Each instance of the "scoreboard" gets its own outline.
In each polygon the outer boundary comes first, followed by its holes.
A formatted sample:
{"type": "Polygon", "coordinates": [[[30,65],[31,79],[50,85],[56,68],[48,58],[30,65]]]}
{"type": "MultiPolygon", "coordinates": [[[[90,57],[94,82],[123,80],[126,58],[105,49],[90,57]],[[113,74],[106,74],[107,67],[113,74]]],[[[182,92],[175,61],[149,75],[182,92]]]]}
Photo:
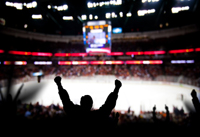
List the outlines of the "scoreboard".
{"type": "Polygon", "coordinates": [[[101,21],[89,21],[83,24],[83,40],[85,48],[87,53],[110,53],[111,51],[111,32],[112,28],[111,23],[112,22],[103,20],[101,21]]]}

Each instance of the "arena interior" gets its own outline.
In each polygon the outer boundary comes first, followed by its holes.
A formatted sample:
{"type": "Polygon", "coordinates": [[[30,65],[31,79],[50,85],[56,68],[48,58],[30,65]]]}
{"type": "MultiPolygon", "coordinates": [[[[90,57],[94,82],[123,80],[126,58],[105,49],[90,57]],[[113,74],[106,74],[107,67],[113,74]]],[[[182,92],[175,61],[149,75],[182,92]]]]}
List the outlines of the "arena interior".
{"type": "MultiPolygon", "coordinates": [[[[93,98],[93,110],[98,110],[104,103],[107,97],[114,89],[116,79],[120,80],[122,84],[115,107],[109,117],[113,119],[118,111],[119,117],[114,132],[118,135],[123,135],[131,133],[142,133],[138,132],[156,128],[171,132],[183,133],[199,126],[200,92],[200,51],[199,4],[199,0],[112,0],[108,1],[96,0],[83,0],[79,1],[59,0],[2,0],[0,3],[0,36],[1,40],[0,49],[0,101],[1,121],[7,121],[0,125],[9,129],[9,122],[13,123],[18,131],[17,125],[23,123],[23,128],[34,133],[34,128],[39,131],[44,131],[45,134],[50,133],[45,128],[51,129],[56,133],[61,127],[47,124],[46,121],[61,124],[67,116],[62,104],[54,78],[59,75],[62,79],[62,84],[69,94],[71,101],[75,104],[80,105],[80,100],[82,96],[88,94],[93,98]],[[195,90],[198,102],[196,107],[193,101],[192,90],[195,90]],[[165,125],[167,118],[169,123],[165,125]],[[155,116],[159,123],[155,121],[155,116]]],[[[164,135],[153,132],[143,132],[147,135],[164,135]]]]}

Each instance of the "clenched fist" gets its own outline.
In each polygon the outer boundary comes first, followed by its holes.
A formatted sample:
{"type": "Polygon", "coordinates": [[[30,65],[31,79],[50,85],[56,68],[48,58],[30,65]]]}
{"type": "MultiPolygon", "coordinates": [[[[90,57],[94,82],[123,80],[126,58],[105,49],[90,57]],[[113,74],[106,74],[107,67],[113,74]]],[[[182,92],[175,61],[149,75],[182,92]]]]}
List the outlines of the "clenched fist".
{"type": "Polygon", "coordinates": [[[120,82],[117,78],[115,81],[115,86],[119,88],[122,86],[121,80],[120,82]]]}
{"type": "Polygon", "coordinates": [[[54,79],[55,83],[60,84],[61,82],[61,77],[60,76],[56,76],[54,79]]]}

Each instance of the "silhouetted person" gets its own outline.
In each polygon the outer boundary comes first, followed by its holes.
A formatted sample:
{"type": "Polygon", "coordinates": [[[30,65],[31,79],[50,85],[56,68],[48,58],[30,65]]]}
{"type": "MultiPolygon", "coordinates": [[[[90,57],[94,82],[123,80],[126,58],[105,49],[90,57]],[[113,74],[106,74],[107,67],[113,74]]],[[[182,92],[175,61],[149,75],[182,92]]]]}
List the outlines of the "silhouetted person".
{"type": "Polygon", "coordinates": [[[197,97],[197,94],[195,90],[193,89],[191,93],[192,99],[193,104],[197,113],[200,114],[200,103],[197,97]]]}
{"type": "Polygon", "coordinates": [[[1,123],[0,125],[2,133],[8,132],[6,133],[13,133],[9,131],[11,129],[12,132],[12,129],[16,129],[16,125],[20,126],[19,125],[19,123],[17,123],[17,118],[16,114],[17,110],[17,101],[19,101],[18,98],[21,92],[21,90],[24,84],[22,84],[19,88],[17,92],[17,93],[13,99],[12,95],[10,93],[6,94],[8,95],[4,97],[1,91],[1,87],[0,89],[1,99],[2,99],[0,103],[0,119],[1,123]]]}
{"type": "MultiPolygon", "coordinates": [[[[165,120],[167,123],[170,122],[169,110],[167,105],[165,105],[166,113],[166,119],[165,120]]],[[[154,122],[158,122],[158,120],[156,116],[156,105],[154,105],[153,110],[153,118],[154,122]]]]}
{"type": "Polygon", "coordinates": [[[156,113],[156,105],[154,105],[153,110],[152,114],[153,112],[153,118],[154,122],[157,122],[156,113]]]}
{"type": "Polygon", "coordinates": [[[119,80],[115,80],[115,87],[114,91],[110,93],[105,102],[98,110],[95,110],[91,111],[91,109],[93,105],[93,101],[90,95],[86,95],[82,96],[80,101],[80,105],[77,105],[73,103],[70,99],[68,92],[64,89],[63,88],[61,84],[61,78],[60,76],[56,76],[54,80],[58,87],[60,97],[62,101],[63,105],[63,107],[67,115],[68,119],[68,124],[70,124],[70,128],[85,129],[81,131],[87,132],[86,133],[91,131],[92,130],[101,130],[101,132],[102,132],[107,129],[112,129],[113,121],[115,124],[116,120],[109,119],[109,115],[110,115],[113,108],[115,107],[118,96],[118,94],[119,90],[122,85],[122,84],[119,80]]]}
{"type": "Polygon", "coordinates": [[[196,111],[196,113],[191,113],[190,116],[191,123],[190,124],[192,125],[190,125],[193,129],[193,133],[195,133],[199,130],[196,130],[196,128],[199,128],[200,118],[200,103],[197,97],[197,94],[195,90],[193,89],[191,93],[192,98],[192,102],[194,107],[196,111]]]}
{"type": "Polygon", "coordinates": [[[166,122],[170,123],[168,122],[170,122],[170,118],[168,106],[166,105],[165,104],[166,114],[166,120],[165,118],[166,122]]]}

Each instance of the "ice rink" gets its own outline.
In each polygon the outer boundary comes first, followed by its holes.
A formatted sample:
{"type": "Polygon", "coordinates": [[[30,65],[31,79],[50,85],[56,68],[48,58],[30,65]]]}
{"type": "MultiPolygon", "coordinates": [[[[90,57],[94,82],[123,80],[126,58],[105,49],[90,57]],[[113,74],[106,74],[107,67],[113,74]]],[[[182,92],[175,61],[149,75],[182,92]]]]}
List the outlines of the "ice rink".
{"type": "MultiPolygon", "coordinates": [[[[196,89],[197,93],[200,90],[196,87],[189,86],[177,84],[164,83],[160,82],[148,82],[125,80],[121,80],[122,84],[123,84],[120,90],[115,110],[119,110],[126,111],[130,107],[137,114],[141,111],[152,111],[153,106],[156,105],[158,111],[165,111],[165,104],[168,105],[170,112],[174,111],[173,110],[173,105],[179,108],[183,107],[184,111],[188,112],[185,106],[185,102],[188,102],[188,105],[192,106],[191,98],[190,94],[192,89],[196,89]]],[[[62,84],[64,88],[69,92],[70,98],[75,104],[79,104],[81,96],[88,94],[92,97],[94,102],[93,107],[98,108],[104,103],[109,93],[113,91],[115,86],[114,83],[114,78],[108,80],[90,79],[85,80],[83,79],[62,79],[62,84]]],[[[24,104],[24,102],[28,103],[32,102],[33,103],[38,102],[43,105],[47,106],[53,103],[55,104],[59,103],[62,107],[62,103],[59,97],[58,92],[57,86],[53,80],[46,79],[42,79],[40,83],[36,81],[31,81],[24,83],[19,99],[21,99],[24,104]]],[[[21,84],[17,84],[11,88],[12,94],[15,95],[17,91],[21,84]]],[[[5,94],[5,89],[2,89],[3,93],[5,94]]]]}

